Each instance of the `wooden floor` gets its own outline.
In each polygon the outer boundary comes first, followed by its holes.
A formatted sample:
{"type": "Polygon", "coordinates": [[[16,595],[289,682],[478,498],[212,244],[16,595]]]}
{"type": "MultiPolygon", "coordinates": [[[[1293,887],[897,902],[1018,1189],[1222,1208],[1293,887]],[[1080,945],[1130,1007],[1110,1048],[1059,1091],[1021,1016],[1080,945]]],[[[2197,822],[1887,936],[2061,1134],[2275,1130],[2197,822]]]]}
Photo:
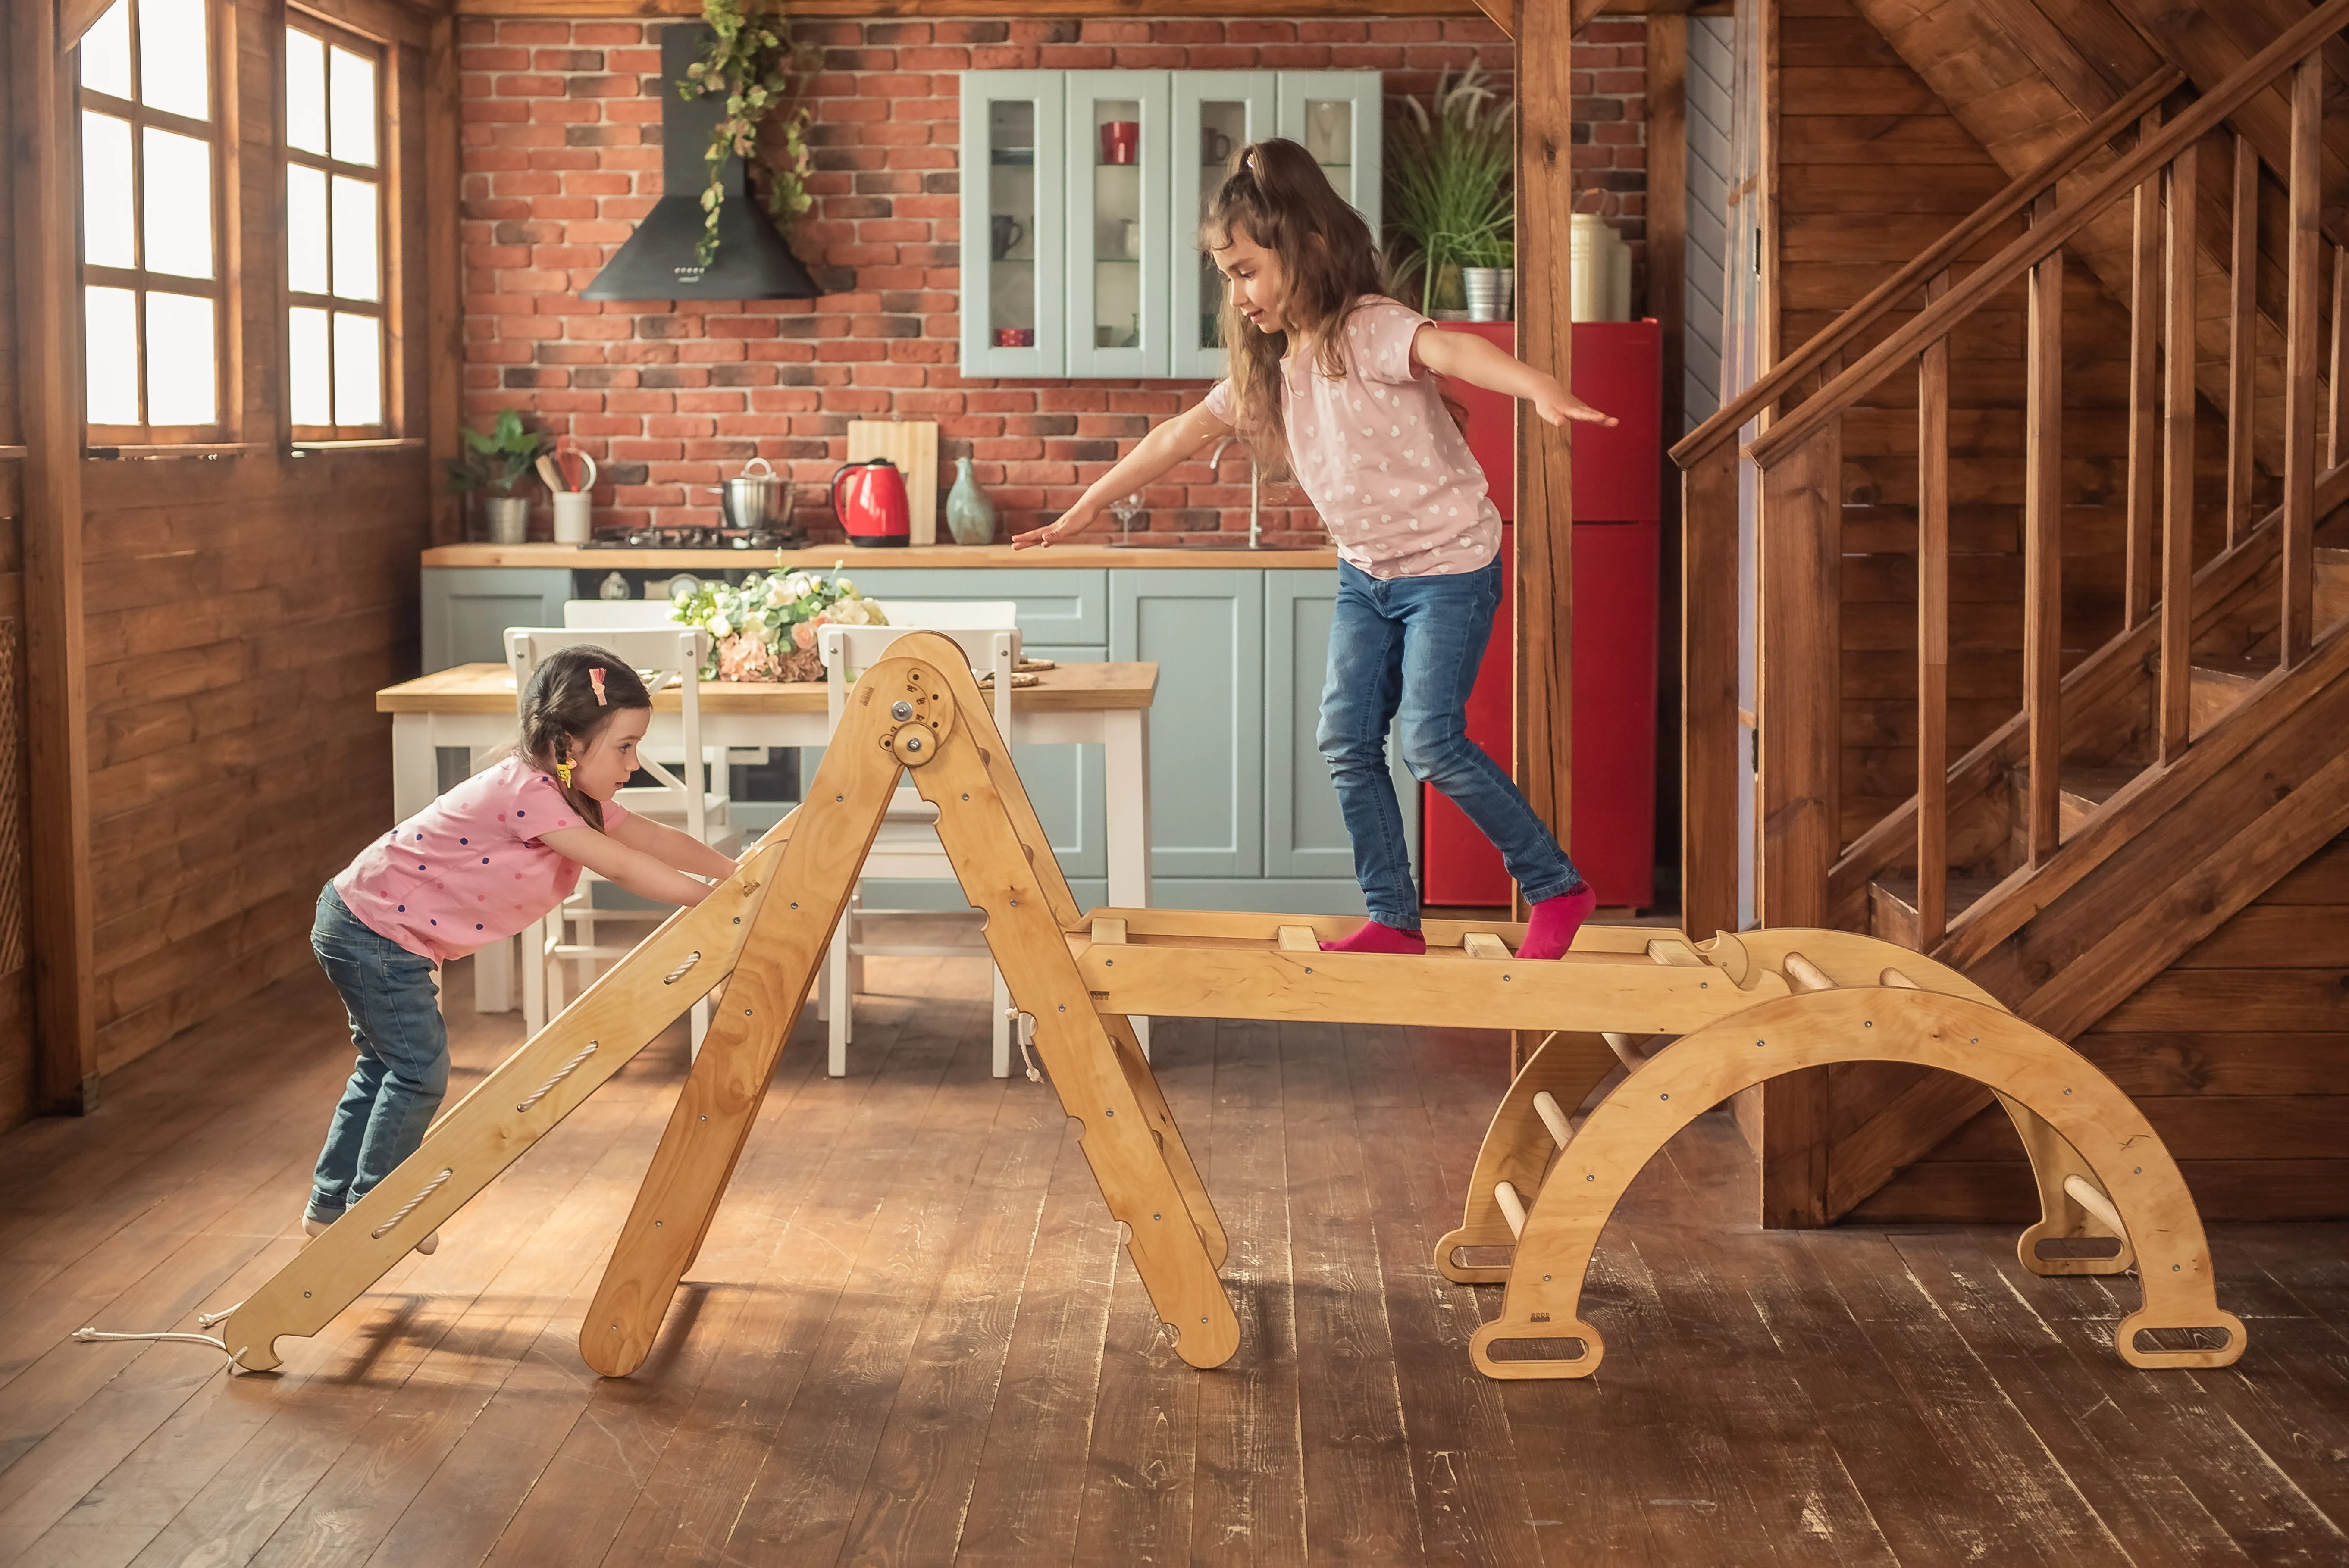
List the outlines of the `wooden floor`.
{"type": "MultiPolygon", "coordinates": [[[[284,1340],[281,1374],[229,1378],[206,1347],[74,1344],[74,1327],[190,1328],[194,1309],[233,1303],[295,1250],[305,1180],[347,1062],[331,991],[305,975],[125,1071],[92,1120],[36,1123],[0,1137],[0,1561],[43,1564],[1244,1563],[2343,1564],[2349,1544],[2349,1226],[2227,1228],[2216,1236],[2223,1301],[2251,1324],[2252,1350],[2237,1368],[2207,1374],[2131,1372],[2109,1348],[2132,1289],[2023,1274],[2007,1233],[1953,1230],[1759,1234],[1749,1164],[1722,1117],[1703,1118],[1644,1175],[1602,1248],[1586,1303],[1609,1349],[1594,1380],[1495,1385],[1471,1371],[1464,1346],[1498,1292],[1445,1284],[1429,1268],[1503,1078],[1496,1035],[1162,1022],[1158,1068],[1227,1226],[1243,1348],[1226,1368],[1197,1373],[1168,1351],[1050,1090],[988,1078],[980,970],[969,961],[876,960],[847,1079],[825,1078],[812,1020],[786,1060],[721,1216],[651,1358],[633,1379],[602,1383],[576,1357],[574,1330],[684,1068],[681,1036],[657,1046],[316,1340],[284,1340]]],[[[457,1093],[516,1040],[518,1022],[471,1013],[457,971],[457,1093]]]]}

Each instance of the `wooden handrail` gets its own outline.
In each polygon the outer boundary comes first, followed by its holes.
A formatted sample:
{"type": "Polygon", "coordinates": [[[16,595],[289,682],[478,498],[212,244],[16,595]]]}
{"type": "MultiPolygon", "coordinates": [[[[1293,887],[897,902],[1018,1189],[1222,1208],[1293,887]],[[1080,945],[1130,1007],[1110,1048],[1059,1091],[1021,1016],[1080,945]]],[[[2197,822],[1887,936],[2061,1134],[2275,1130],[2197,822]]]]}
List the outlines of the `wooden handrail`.
{"type": "Polygon", "coordinates": [[[2187,80],[2180,71],[2168,67],[2150,77],[2064,143],[2053,155],[2001,191],[1671,449],[1670,456],[1683,469],[1691,467],[1850,342],[1895,305],[1971,250],[1985,234],[2021,213],[2030,202],[2187,80]]]}
{"type": "Polygon", "coordinates": [[[1809,399],[1780,419],[1747,449],[1747,455],[1764,469],[1858,400],[1889,374],[2077,233],[2113,201],[2182,152],[2349,22],[2349,0],[2326,0],[2221,83],[2113,163],[2079,193],[1892,333],[1809,399]]]}

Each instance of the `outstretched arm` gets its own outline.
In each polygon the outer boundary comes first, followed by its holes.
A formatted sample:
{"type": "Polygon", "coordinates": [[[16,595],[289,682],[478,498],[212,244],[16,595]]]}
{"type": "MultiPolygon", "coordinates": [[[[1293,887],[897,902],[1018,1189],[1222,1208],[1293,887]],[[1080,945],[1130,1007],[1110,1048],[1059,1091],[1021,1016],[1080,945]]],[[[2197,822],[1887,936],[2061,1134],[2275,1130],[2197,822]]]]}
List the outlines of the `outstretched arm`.
{"type": "Polygon", "coordinates": [[[1535,412],[1556,427],[1571,420],[1614,426],[1618,420],[1575,397],[1551,375],[1527,366],[1481,335],[1462,332],[1449,332],[1432,324],[1421,326],[1413,339],[1413,360],[1432,372],[1534,404],[1535,412]]]}
{"type": "Polygon", "coordinates": [[[667,864],[654,855],[622,842],[586,825],[544,832],[539,838],[549,847],[630,892],[661,903],[688,906],[698,904],[710,890],[709,884],[667,864]]]}
{"type": "Polygon", "coordinates": [[[1084,531],[1095,523],[1112,500],[1141,490],[1182,462],[1195,457],[1212,441],[1231,432],[1230,427],[1208,412],[1204,403],[1159,424],[1130,452],[1086,490],[1082,496],[1054,523],[1015,535],[1012,542],[1015,549],[1047,546],[1084,531]]]}

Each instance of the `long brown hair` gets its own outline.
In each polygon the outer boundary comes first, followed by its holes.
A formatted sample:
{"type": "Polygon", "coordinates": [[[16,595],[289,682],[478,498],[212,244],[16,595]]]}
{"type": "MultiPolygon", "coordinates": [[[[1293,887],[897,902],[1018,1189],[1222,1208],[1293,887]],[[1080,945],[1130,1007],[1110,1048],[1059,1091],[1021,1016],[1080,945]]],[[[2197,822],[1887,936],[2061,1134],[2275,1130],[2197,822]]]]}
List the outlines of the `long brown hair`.
{"type": "Polygon", "coordinates": [[[1292,332],[1316,346],[1315,371],[1334,377],[1347,372],[1339,325],[1360,299],[1385,292],[1386,284],[1375,239],[1366,220],[1338,194],[1308,149],[1291,139],[1273,139],[1247,145],[1236,153],[1231,170],[1209,199],[1200,241],[1210,253],[1227,248],[1236,231],[1278,256],[1288,290],[1283,310],[1291,331],[1263,333],[1247,322],[1226,288],[1221,310],[1222,340],[1228,352],[1237,428],[1266,477],[1282,480],[1290,472],[1282,403],[1282,361],[1290,351],[1292,332]]]}
{"type": "Polygon", "coordinates": [[[576,760],[615,715],[624,709],[650,709],[652,699],[641,677],[623,658],[599,647],[576,644],[554,652],[534,671],[521,701],[517,751],[533,765],[554,776],[570,804],[599,832],[604,829],[602,804],[573,785],[560,783],[557,763],[576,760]]]}

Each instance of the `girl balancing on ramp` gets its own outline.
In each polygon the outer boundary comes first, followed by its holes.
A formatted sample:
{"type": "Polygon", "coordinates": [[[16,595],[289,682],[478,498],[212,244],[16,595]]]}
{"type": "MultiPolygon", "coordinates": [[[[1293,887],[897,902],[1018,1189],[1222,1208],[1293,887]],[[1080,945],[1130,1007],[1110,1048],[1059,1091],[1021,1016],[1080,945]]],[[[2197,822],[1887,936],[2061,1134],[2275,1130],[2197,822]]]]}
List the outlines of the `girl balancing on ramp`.
{"type": "MultiPolygon", "coordinates": [[[[688,835],[626,811],[614,798],[637,767],[637,748],[651,720],[651,698],[642,679],[619,656],[592,646],[570,646],[550,655],[534,672],[523,699],[519,739],[512,754],[460,784],[364,851],[320,892],[311,944],[346,1006],[357,1061],[331,1121],[303,1219],[305,1234],[318,1235],[419,1148],[448,1087],[447,1028],[436,1003],[439,965],[512,935],[555,909],[574,889],[583,865],[631,892],[666,903],[694,905],[738,864],[688,835]]],[[[437,1248],[437,1231],[416,1247],[428,1254],[437,1248]]]]}
{"type": "Polygon", "coordinates": [[[1431,372],[1526,400],[1548,421],[1616,422],[1480,336],[1446,332],[1384,294],[1372,233],[1300,144],[1278,139],[1247,146],[1212,200],[1201,238],[1226,279],[1222,335],[1234,368],[1201,404],[1155,428],[1053,523],[1016,536],[1014,547],[1050,546],[1092,527],[1111,500],[1142,489],[1237,428],[1268,476],[1289,475],[1313,503],[1340,552],[1340,580],[1317,738],[1340,799],[1370,920],[1330,950],[1414,954],[1425,951],[1405,829],[1384,757],[1385,735],[1398,717],[1401,756],[1413,776],[1443,790],[1497,847],[1532,909],[1521,958],[1562,956],[1597,898],[1504,770],[1466,737],[1464,712],[1501,593],[1501,521],[1479,469],[1429,376],[1431,372]]]}

